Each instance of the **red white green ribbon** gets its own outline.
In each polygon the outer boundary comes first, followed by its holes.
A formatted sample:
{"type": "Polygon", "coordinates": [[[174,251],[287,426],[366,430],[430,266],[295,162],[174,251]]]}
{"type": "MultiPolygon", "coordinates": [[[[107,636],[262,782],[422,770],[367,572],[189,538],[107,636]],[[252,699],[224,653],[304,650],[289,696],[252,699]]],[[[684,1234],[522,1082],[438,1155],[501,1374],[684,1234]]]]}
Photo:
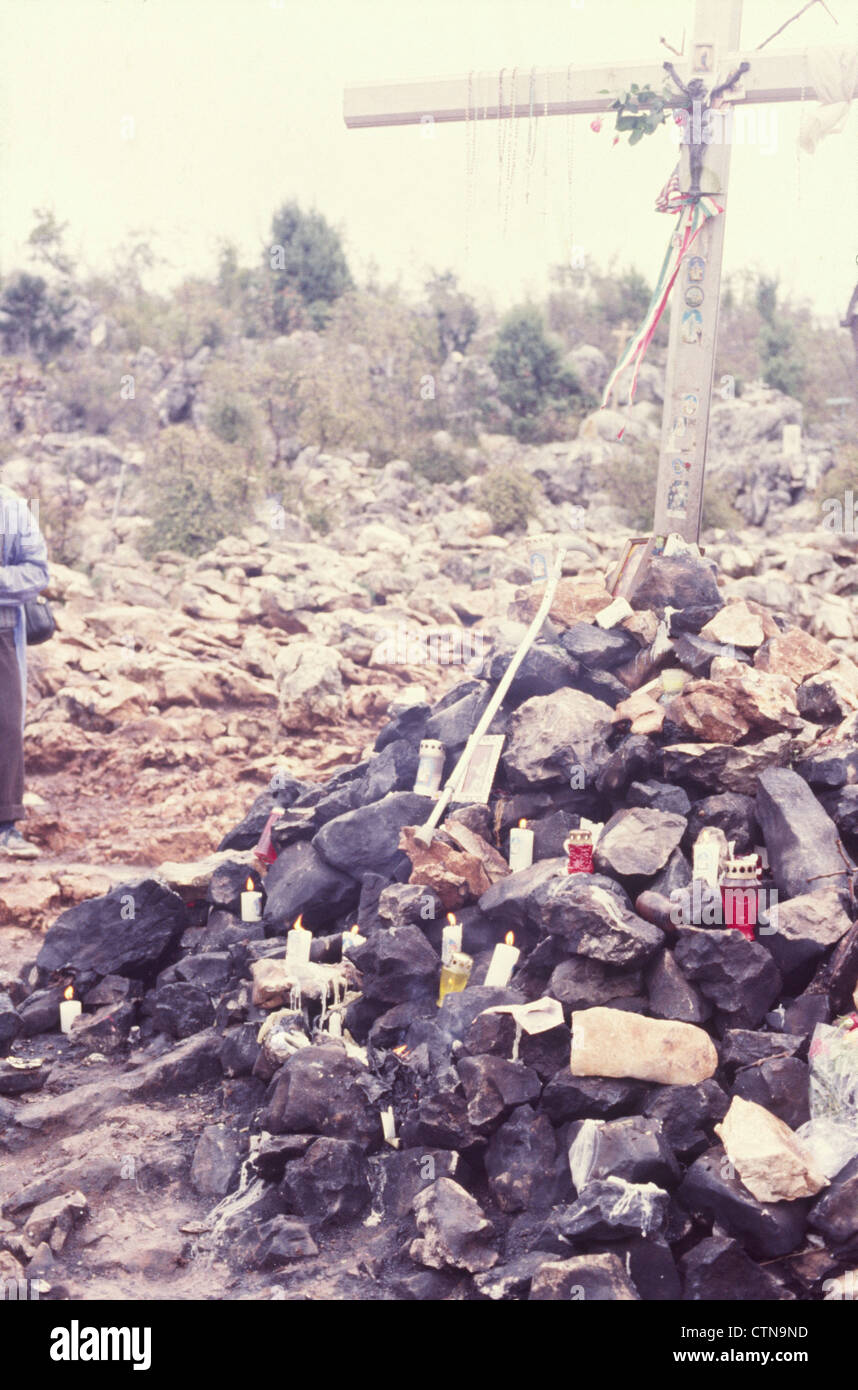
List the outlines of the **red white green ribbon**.
{"type": "Polygon", "coordinates": [[[606,385],[602,401],[602,408],[607,407],[619,377],[634,362],[627,404],[631,405],[634,399],[640,366],[667,304],[671,290],[684,260],[700,231],[709,219],[723,212],[723,207],[710,196],[704,195],[692,202],[677,192],[675,197],[668,195],[674,175],[660,196],[664,201],[664,207],[658,210],[675,211],[678,200],[681,204],[678,219],[670,240],[654,291],[642,322],[622,353],[606,385]]]}

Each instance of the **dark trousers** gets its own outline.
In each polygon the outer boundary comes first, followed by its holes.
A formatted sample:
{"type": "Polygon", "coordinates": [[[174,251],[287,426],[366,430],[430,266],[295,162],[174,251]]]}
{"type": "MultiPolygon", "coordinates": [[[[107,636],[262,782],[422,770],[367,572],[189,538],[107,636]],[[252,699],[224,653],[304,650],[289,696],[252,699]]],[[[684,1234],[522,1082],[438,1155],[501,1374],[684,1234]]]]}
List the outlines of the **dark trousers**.
{"type": "Polygon", "coordinates": [[[22,703],[21,680],[14,642],[14,630],[0,628],[0,823],[21,820],[25,813],[22,802],[24,787],[24,768],[22,726],[22,703]]]}

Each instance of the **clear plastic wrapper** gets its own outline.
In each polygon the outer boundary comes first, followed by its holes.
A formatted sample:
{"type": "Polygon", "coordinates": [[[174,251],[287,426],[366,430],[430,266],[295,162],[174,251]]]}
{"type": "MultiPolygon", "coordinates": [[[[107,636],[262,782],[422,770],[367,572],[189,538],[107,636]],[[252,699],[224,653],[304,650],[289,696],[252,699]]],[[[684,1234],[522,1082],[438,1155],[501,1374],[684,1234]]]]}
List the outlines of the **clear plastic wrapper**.
{"type": "Polygon", "coordinates": [[[818,1024],[814,1031],[809,1052],[810,1075],[809,1090],[810,1120],[797,1130],[798,1136],[805,1142],[817,1164],[830,1180],[858,1153],[858,1016],[852,1014],[832,1024],[818,1024]]]}

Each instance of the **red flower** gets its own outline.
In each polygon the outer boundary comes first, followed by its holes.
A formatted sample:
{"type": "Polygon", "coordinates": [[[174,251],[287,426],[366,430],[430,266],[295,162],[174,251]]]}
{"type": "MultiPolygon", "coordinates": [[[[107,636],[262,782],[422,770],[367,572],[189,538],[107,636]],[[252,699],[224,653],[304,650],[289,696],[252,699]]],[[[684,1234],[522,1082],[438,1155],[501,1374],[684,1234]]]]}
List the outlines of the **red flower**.
{"type": "Polygon", "coordinates": [[[591,122],[590,127],[595,133],[599,133],[602,127],[602,123],[600,118],[596,118],[591,122]]]}
{"type": "Polygon", "coordinates": [[[617,135],[616,137],[615,135],[613,142],[612,141],[612,146],[616,146],[619,142],[620,137],[617,135]]]}

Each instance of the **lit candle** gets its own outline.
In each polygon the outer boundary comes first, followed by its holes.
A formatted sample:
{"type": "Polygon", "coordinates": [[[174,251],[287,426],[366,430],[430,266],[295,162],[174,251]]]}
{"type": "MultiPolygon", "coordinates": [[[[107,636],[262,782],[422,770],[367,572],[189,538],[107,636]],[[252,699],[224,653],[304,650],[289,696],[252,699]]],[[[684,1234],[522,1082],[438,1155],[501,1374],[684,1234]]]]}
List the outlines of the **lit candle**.
{"type": "Polygon", "coordinates": [[[456,919],[455,914],[449,913],[447,917],[447,924],[442,930],[441,954],[442,964],[446,966],[450,964],[454,953],[462,951],[462,938],[463,926],[456,919]]]}
{"type": "Polygon", "coordinates": [[[59,1006],[60,1020],[60,1026],[62,1033],[68,1035],[71,1030],[72,1023],[82,1013],[82,1003],[74,997],[73,985],[69,985],[64,993],[64,997],[59,1006]]]}
{"type": "Polygon", "coordinates": [[[328,1023],[328,1034],[332,1037],[342,1037],[343,1029],[342,1016],[339,1011],[330,1015],[328,1023]]]}
{"type": "Polygon", "coordinates": [[[513,873],[530,867],[533,862],[534,838],[534,832],[526,827],[526,820],[521,820],[518,827],[510,830],[509,858],[509,866],[513,873]]]}
{"type": "Polygon", "coordinates": [[[312,933],[303,927],[302,915],[301,913],[287,936],[287,944],[286,959],[294,965],[309,963],[312,938],[312,933]]]}
{"type": "Polygon", "coordinates": [[[354,924],[350,930],[342,933],[342,957],[345,958],[351,951],[356,949],[366,943],[367,938],[359,932],[359,924],[354,924]]]}
{"type": "Polygon", "coordinates": [[[246,881],[245,890],[241,895],[240,901],[241,905],[241,921],[246,922],[255,922],[261,920],[262,914],[262,892],[254,890],[253,878],[248,877],[246,881]]]}
{"type": "Polygon", "coordinates": [[[520,950],[513,945],[514,939],[513,933],[509,932],[505,939],[505,943],[499,943],[495,948],[484,983],[486,986],[503,988],[507,985],[520,956],[520,950]]]}

